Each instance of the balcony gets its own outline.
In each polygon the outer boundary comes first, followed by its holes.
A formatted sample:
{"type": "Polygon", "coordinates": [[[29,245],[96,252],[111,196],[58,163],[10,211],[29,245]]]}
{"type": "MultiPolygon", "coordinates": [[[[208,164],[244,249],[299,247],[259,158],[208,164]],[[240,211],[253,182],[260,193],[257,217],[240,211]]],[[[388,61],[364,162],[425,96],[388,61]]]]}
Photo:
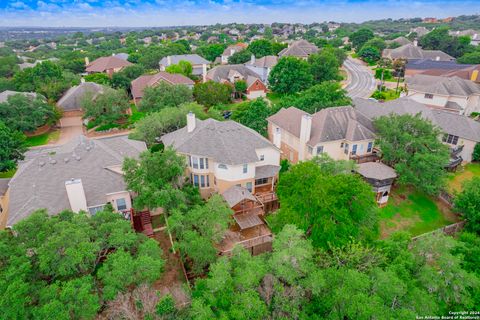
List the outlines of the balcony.
{"type": "Polygon", "coordinates": [[[369,153],[361,155],[355,154],[355,155],[350,152],[349,157],[349,159],[354,161],[358,164],[369,162],[376,162],[380,160],[379,150],[375,148],[372,151],[372,153],[369,153]]]}

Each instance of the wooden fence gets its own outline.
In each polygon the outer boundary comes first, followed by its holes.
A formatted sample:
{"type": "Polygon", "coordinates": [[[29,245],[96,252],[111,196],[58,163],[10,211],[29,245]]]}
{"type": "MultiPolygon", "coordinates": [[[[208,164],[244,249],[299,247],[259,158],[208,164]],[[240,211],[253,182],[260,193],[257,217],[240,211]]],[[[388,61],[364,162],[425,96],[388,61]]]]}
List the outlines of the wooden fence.
{"type": "Polygon", "coordinates": [[[418,236],[412,238],[413,241],[417,240],[423,237],[434,234],[443,233],[448,236],[452,236],[463,230],[464,227],[467,221],[463,220],[454,224],[448,225],[444,227],[437,229],[427,233],[422,234],[418,236]]]}

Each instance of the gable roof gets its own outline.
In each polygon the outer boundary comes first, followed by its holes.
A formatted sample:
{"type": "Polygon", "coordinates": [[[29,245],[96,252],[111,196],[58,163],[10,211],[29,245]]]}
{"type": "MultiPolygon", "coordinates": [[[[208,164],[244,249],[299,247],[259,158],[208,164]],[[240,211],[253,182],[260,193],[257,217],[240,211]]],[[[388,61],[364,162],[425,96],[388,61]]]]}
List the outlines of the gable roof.
{"type": "Polygon", "coordinates": [[[445,133],[455,135],[473,141],[480,142],[480,123],[466,116],[441,110],[429,108],[425,105],[407,97],[403,97],[398,99],[382,103],[368,99],[355,98],[353,101],[354,107],[368,118],[373,119],[391,114],[396,114],[401,115],[408,114],[412,115],[421,114],[422,118],[429,120],[436,125],[445,133]]]}
{"type": "Polygon", "coordinates": [[[252,60],[244,64],[246,65],[249,66],[252,66],[260,68],[272,68],[276,65],[278,61],[278,57],[276,56],[271,55],[269,56],[265,56],[261,58],[255,59],[255,60],[252,64],[252,60]]]}
{"type": "Polygon", "coordinates": [[[15,175],[10,181],[10,193],[8,225],[10,226],[27,217],[36,210],[46,208],[51,215],[55,215],[66,209],[71,209],[65,187],[65,181],[81,178],[88,206],[94,206],[106,204],[106,194],[115,192],[126,191],[126,187],[123,176],[108,169],[109,167],[121,165],[125,157],[136,157],[147,148],[144,142],[130,140],[126,135],[99,139],[88,139],[83,136],[77,138],[64,145],[57,147],[48,147],[32,150],[26,153],[25,160],[21,162],[15,175]]]}
{"type": "Polygon", "coordinates": [[[172,146],[177,152],[211,158],[220,163],[232,165],[237,165],[255,162],[259,160],[255,149],[271,147],[277,149],[273,144],[255,131],[240,124],[234,121],[224,121],[220,122],[211,118],[206,120],[196,120],[195,128],[192,132],[188,132],[186,127],[177,130],[161,137],[162,142],[167,146],[172,146]]]}
{"type": "Polygon", "coordinates": [[[222,56],[229,56],[233,55],[232,51],[234,50],[235,52],[233,53],[239,52],[247,48],[247,45],[242,43],[238,43],[236,44],[228,46],[224,51],[223,50],[222,56]]]}
{"type": "Polygon", "coordinates": [[[368,162],[364,163],[358,164],[356,171],[357,172],[364,177],[368,179],[380,180],[393,179],[397,177],[397,175],[394,169],[380,162],[368,162]]]}
{"type": "Polygon", "coordinates": [[[86,67],[86,71],[89,72],[105,72],[106,70],[120,68],[132,65],[130,62],[118,57],[114,56],[109,56],[107,57],[101,57],[93,61],[86,67]]]}
{"type": "Polygon", "coordinates": [[[240,74],[246,80],[250,76],[258,78],[257,72],[256,73],[245,66],[240,64],[235,65],[220,65],[213,68],[207,72],[207,78],[216,82],[220,82],[229,81],[229,75],[236,72],[240,74]]]}
{"type": "Polygon", "coordinates": [[[409,90],[418,92],[445,95],[463,96],[480,95],[480,85],[468,80],[466,80],[456,76],[451,77],[435,76],[420,74],[418,74],[406,79],[406,83],[409,90]]]}
{"type": "MultiPolygon", "coordinates": [[[[334,107],[323,109],[312,115],[312,125],[310,139],[307,144],[311,146],[315,146],[319,143],[324,142],[342,140],[355,141],[366,140],[375,138],[373,125],[371,120],[355,109],[351,107],[334,107]]],[[[266,119],[297,137],[300,137],[301,121],[302,116],[309,113],[290,106],[287,110],[283,108],[274,115],[266,119]]]]}
{"type": "Polygon", "coordinates": [[[229,205],[231,209],[233,207],[239,203],[244,200],[248,200],[256,202],[258,201],[251,193],[249,190],[244,187],[243,187],[235,185],[226,190],[222,195],[222,196],[229,205]]]}
{"type": "Polygon", "coordinates": [[[402,45],[411,44],[413,43],[408,39],[405,37],[401,36],[392,40],[388,40],[385,42],[389,44],[392,43],[397,43],[402,46],[402,45]]]}
{"type": "Polygon", "coordinates": [[[295,41],[286,48],[279,52],[278,56],[281,57],[287,56],[306,57],[311,54],[315,53],[319,51],[318,47],[311,43],[305,40],[297,40],[299,41],[295,41]]]}
{"type": "Polygon", "coordinates": [[[155,85],[160,81],[164,81],[170,84],[175,85],[185,85],[189,86],[194,85],[194,81],[187,77],[181,74],[171,74],[167,72],[158,72],[157,74],[151,75],[143,75],[135,79],[131,83],[131,90],[133,98],[139,98],[143,97],[143,92],[146,87],[151,87],[155,85]]]}
{"type": "Polygon", "coordinates": [[[453,57],[439,50],[425,50],[413,44],[407,44],[398,48],[392,49],[384,49],[382,55],[385,57],[392,59],[401,59],[401,58],[409,60],[412,59],[425,59],[441,61],[450,61],[455,59],[453,57]]]}
{"type": "Polygon", "coordinates": [[[161,65],[168,66],[172,64],[177,64],[181,61],[187,61],[191,63],[192,65],[205,64],[210,64],[210,62],[197,54],[186,54],[182,55],[172,55],[167,57],[163,57],[160,61],[159,64],[161,65]],[[170,58],[170,63],[168,62],[168,58],[170,58]]]}
{"type": "Polygon", "coordinates": [[[76,86],[70,88],[60,99],[57,103],[57,107],[58,106],[65,111],[77,110],[81,110],[81,102],[86,94],[91,94],[93,99],[99,94],[103,92],[105,88],[101,85],[93,82],[83,82],[76,86]]]}

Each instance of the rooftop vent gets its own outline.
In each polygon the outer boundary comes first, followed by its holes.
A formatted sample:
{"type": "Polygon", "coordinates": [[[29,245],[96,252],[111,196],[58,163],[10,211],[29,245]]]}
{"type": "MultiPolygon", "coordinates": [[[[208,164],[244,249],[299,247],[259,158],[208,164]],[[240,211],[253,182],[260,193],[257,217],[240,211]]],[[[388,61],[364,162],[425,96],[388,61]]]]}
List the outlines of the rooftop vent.
{"type": "Polygon", "coordinates": [[[43,167],[46,163],[44,161],[40,161],[39,164],[40,167],[43,167]]]}
{"type": "Polygon", "coordinates": [[[91,146],[87,146],[86,149],[88,151],[92,150],[91,149],[91,146]]]}
{"type": "Polygon", "coordinates": [[[68,158],[64,158],[64,162],[67,163],[68,163],[70,159],[68,158]]]}
{"type": "Polygon", "coordinates": [[[52,159],[51,161],[50,159],[50,164],[54,165],[58,162],[54,159],[52,159]]]}
{"type": "Polygon", "coordinates": [[[75,159],[78,161],[82,160],[81,159],[81,157],[77,155],[76,154],[75,159]]]}

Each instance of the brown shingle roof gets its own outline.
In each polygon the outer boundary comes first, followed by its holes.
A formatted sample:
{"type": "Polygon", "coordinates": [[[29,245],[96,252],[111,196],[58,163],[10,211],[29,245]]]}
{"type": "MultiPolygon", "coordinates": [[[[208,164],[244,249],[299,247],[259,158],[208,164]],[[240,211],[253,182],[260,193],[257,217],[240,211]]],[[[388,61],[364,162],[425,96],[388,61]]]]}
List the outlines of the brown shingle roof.
{"type": "Polygon", "coordinates": [[[93,61],[86,67],[86,71],[89,72],[105,72],[106,70],[120,68],[132,65],[132,63],[115,56],[110,56],[106,57],[101,57],[93,61]]]}
{"type": "Polygon", "coordinates": [[[139,77],[131,82],[131,90],[133,98],[140,98],[143,96],[143,92],[146,87],[151,87],[157,84],[161,81],[164,81],[170,84],[175,85],[194,85],[194,81],[187,77],[183,75],[179,74],[171,74],[167,72],[160,72],[153,75],[143,75],[139,77]]]}

